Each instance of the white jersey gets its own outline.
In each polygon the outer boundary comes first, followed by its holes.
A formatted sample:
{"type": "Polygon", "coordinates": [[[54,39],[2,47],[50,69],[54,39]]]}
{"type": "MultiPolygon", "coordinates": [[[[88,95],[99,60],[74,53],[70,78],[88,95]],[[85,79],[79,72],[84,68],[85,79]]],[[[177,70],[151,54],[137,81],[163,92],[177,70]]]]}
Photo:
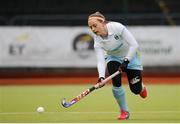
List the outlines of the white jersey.
{"type": "Polygon", "coordinates": [[[105,59],[104,59],[106,55],[110,55],[119,58],[128,58],[131,62],[131,60],[135,54],[138,47],[138,44],[132,34],[127,30],[125,26],[120,23],[116,22],[109,22],[106,24],[108,32],[108,36],[107,37],[103,37],[96,35],[94,37],[94,47],[97,55],[97,59],[98,63],[97,64],[99,75],[99,77],[104,77],[105,75],[105,59]]]}

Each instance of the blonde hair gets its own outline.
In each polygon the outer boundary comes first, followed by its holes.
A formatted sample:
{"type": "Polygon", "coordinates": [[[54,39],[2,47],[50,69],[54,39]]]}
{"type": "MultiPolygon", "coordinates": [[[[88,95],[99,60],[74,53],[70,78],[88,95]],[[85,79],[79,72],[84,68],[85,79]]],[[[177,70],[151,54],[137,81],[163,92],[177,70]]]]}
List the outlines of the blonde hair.
{"type": "Polygon", "coordinates": [[[89,15],[88,19],[92,17],[98,17],[98,19],[96,19],[103,22],[107,20],[106,19],[104,15],[97,11],[98,12],[93,13],[89,15]]]}

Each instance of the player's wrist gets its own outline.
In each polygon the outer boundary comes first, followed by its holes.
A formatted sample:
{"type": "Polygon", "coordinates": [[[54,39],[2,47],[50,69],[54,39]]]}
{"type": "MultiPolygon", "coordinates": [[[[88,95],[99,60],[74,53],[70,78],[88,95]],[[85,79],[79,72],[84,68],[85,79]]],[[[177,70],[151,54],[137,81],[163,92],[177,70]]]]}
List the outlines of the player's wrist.
{"type": "Polygon", "coordinates": [[[120,67],[123,72],[126,72],[127,70],[127,69],[129,62],[128,58],[124,58],[122,63],[121,67],[120,67]]]}
{"type": "Polygon", "coordinates": [[[129,64],[127,63],[129,63],[129,59],[128,58],[124,58],[123,63],[129,64]]]}
{"type": "Polygon", "coordinates": [[[98,82],[98,83],[105,79],[104,77],[99,77],[98,82]]]}

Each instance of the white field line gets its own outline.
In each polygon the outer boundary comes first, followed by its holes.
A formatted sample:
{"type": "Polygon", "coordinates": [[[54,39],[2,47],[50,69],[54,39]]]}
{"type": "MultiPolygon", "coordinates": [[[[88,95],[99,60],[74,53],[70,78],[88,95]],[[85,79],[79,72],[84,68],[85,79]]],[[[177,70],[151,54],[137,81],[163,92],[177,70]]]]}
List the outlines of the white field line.
{"type": "MultiPolygon", "coordinates": [[[[39,113],[42,114],[115,114],[119,112],[45,112],[43,113],[39,113]]],[[[135,111],[130,113],[135,114],[165,114],[169,113],[176,114],[180,114],[180,111],[135,111]]],[[[0,112],[0,115],[25,115],[38,114],[38,112],[0,112]]]]}

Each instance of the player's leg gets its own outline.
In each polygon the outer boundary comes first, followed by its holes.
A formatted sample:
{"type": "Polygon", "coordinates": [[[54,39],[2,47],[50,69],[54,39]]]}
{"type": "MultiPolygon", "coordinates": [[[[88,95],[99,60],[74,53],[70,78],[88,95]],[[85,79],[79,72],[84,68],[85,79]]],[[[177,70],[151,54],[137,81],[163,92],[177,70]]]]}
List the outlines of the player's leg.
{"type": "Polygon", "coordinates": [[[139,94],[142,98],[146,98],[147,96],[147,92],[146,87],[142,82],[142,77],[141,70],[138,70],[128,69],[126,73],[127,73],[127,77],[128,77],[129,84],[131,91],[135,94],[139,94]]]}
{"type": "MultiPolygon", "coordinates": [[[[125,96],[125,92],[124,89],[121,85],[121,74],[119,75],[115,76],[117,77],[112,78],[112,85],[113,83],[112,91],[113,95],[115,98],[119,106],[121,114],[119,114],[121,115],[117,118],[121,120],[128,119],[129,117],[128,106],[126,102],[125,96]]],[[[119,69],[120,63],[116,61],[109,61],[107,64],[108,71],[110,75],[117,71],[119,69]]]]}

